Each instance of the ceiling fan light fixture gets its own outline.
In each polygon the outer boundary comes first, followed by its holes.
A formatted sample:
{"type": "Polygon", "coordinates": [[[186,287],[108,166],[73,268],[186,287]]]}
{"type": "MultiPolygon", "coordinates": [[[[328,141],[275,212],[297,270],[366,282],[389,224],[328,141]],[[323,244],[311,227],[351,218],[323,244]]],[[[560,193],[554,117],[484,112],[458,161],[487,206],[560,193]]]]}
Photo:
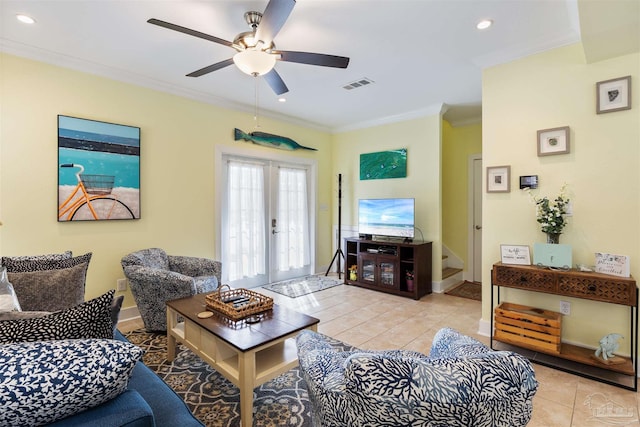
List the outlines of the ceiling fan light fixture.
{"type": "Polygon", "coordinates": [[[276,62],[276,56],[262,51],[254,50],[248,50],[240,51],[233,56],[233,61],[240,70],[249,75],[255,76],[256,75],[263,75],[272,70],[276,62]]]}
{"type": "Polygon", "coordinates": [[[492,20],[488,19],[484,19],[480,21],[479,21],[476,26],[477,29],[482,30],[487,29],[492,26],[493,22],[492,20]]]}

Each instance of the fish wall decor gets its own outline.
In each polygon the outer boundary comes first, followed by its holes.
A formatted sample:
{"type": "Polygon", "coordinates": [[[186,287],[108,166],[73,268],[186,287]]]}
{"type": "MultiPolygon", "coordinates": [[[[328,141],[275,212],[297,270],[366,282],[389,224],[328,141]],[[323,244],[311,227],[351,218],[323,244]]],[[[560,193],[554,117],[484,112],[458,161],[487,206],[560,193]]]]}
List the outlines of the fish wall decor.
{"type": "Polygon", "coordinates": [[[234,141],[242,140],[249,141],[255,144],[278,149],[289,150],[294,150],[301,149],[317,151],[317,149],[300,145],[295,141],[287,137],[280,136],[263,132],[256,132],[246,133],[236,128],[234,130],[234,141]]]}

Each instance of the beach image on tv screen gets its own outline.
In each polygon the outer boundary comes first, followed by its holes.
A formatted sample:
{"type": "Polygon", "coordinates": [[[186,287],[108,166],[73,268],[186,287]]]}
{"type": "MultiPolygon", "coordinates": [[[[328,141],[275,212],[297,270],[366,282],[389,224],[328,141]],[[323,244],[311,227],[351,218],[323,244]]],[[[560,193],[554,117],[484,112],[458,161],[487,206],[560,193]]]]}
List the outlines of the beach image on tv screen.
{"type": "Polygon", "coordinates": [[[359,233],[383,236],[414,237],[414,199],[361,199],[359,202],[358,214],[359,218],[359,233]]]}

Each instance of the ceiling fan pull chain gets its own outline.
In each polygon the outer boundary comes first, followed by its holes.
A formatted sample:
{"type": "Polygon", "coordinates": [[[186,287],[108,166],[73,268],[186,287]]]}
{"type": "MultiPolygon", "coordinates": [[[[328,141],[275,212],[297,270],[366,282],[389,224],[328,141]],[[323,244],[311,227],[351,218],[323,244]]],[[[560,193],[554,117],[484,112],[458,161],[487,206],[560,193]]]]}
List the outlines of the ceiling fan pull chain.
{"type": "Polygon", "coordinates": [[[254,116],[255,126],[256,128],[260,128],[259,117],[259,104],[258,79],[258,75],[254,73],[255,87],[255,111],[254,116]]]}

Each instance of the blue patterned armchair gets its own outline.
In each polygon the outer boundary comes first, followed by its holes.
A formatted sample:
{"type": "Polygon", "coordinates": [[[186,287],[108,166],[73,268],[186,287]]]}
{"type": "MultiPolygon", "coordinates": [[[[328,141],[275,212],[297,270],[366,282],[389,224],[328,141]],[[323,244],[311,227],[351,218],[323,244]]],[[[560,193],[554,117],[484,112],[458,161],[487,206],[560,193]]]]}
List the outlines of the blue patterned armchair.
{"type": "Polygon", "coordinates": [[[311,400],[315,427],[413,426],[445,427],[513,427],[524,426],[529,422],[532,411],[532,400],[538,386],[531,364],[527,359],[515,353],[494,351],[476,340],[446,327],[435,334],[430,356],[406,350],[378,351],[357,350],[342,351],[331,346],[321,334],[305,330],[297,336],[299,363],[311,400]]]}
{"type": "Polygon", "coordinates": [[[194,257],[167,255],[164,250],[157,248],[152,248],[134,252],[123,257],[121,263],[125,276],[129,282],[133,296],[144,323],[146,329],[152,331],[166,331],[166,301],[186,297],[201,293],[207,293],[216,290],[221,280],[221,263],[210,259],[194,257]]]}

